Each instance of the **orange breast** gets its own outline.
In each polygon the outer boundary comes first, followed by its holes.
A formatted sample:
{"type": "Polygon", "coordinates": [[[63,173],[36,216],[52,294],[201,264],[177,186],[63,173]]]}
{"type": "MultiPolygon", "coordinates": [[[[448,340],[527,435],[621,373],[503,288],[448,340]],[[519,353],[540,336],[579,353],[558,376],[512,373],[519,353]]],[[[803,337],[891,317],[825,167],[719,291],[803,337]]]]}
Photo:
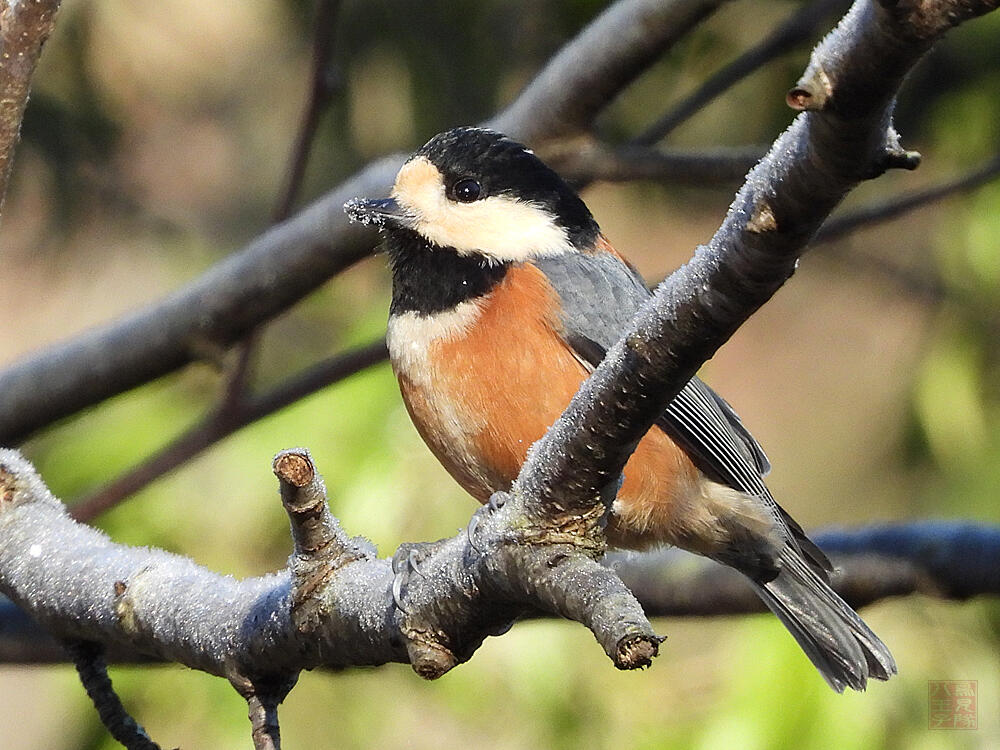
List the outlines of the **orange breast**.
{"type": "MultiPolygon", "coordinates": [[[[478,316],[464,330],[428,343],[426,357],[427,372],[408,372],[394,360],[405,403],[421,436],[446,468],[467,491],[483,503],[495,491],[508,489],[518,474],[528,449],[562,413],[588,373],[558,333],[558,297],[540,270],[529,264],[512,268],[498,287],[480,302],[478,316]]],[[[613,540],[625,546],[643,546],[669,537],[670,516],[677,500],[689,496],[699,474],[684,453],[656,427],[639,444],[627,467],[610,528],[613,540]]]]}

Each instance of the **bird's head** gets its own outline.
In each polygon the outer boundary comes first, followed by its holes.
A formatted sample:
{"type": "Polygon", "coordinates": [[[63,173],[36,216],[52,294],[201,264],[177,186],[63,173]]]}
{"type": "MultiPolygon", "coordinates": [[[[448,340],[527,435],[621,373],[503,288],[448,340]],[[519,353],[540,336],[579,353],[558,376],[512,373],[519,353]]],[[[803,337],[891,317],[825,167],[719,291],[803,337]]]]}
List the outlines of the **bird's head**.
{"type": "Polygon", "coordinates": [[[573,189],[529,149],[499,133],[481,128],[463,127],[436,135],[410,158],[399,171],[389,198],[378,200],[355,199],[345,206],[352,220],[378,225],[391,242],[394,233],[416,234],[432,248],[448,248],[461,255],[476,256],[493,263],[508,263],[580,250],[592,245],[600,231],[589,210],[573,189]]]}

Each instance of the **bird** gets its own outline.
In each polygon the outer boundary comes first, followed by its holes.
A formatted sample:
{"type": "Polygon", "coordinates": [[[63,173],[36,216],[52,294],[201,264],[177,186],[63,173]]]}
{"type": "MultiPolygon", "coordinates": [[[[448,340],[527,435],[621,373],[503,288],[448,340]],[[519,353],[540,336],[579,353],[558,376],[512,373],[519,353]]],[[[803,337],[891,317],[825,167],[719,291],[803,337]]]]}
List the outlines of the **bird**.
{"type": "MultiPolygon", "coordinates": [[[[405,406],[420,436],[445,469],[480,503],[512,486],[531,446],[559,416],[651,293],[635,267],[608,242],[588,207],[571,186],[522,143],[490,129],[463,126],[437,134],[403,163],[388,198],[355,198],[344,205],[350,219],[378,227],[391,270],[392,286],[386,342],[405,406]]],[[[864,690],[869,679],[887,680],[898,669],[888,648],[830,586],[831,562],[773,497],[763,478],[771,470],[767,456],[726,400],[695,375],[674,398],[631,455],[607,519],[606,534],[610,547],[640,550],[667,544],[702,555],[744,573],[763,602],[782,622],[833,690],[864,690]]]]}

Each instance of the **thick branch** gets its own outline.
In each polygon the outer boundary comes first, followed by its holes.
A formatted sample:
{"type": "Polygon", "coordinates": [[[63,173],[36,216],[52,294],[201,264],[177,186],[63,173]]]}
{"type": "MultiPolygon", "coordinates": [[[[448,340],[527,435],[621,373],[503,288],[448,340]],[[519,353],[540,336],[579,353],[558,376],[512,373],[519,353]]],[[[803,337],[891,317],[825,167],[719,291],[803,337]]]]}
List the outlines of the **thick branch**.
{"type": "MultiPolygon", "coordinates": [[[[832,559],[836,570],[833,583],[838,592],[856,609],[888,598],[916,594],[954,601],[982,595],[1000,596],[1000,527],[961,522],[934,521],[896,524],[866,528],[819,532],[810,535],[832,559]]],[[[648,616],[725,616],[765,611],[762,602],[747,584],[745,578],[730,569],[676,549],[663,549],[645,553],[611,552],[601,561],[623,579],[648,616]]],[[[23,610],[0,598],[0,664],[64,663],[68,657],[62,645],[33,621],[23,610]]],[[[143,658],[133,650],[118,648],[106,657],[113,663],[134,662],[143,658]]]]}
{"type": "Polygon", "coordinates": [[[526,545],[517,530],[525,523],[507,508],[484,515],[474,537],[464,532],[435,544],[406,547],[397,554],[396,565],[376,558],[369,542],[346,537],[328,511],[321,481],[305,451],[288,451],[275,458],[274,467],[292,525],[295,548],[287,569],[278,574],[240,581],[214,574],[181,557],[156,550],[118,546],[98,531],[71,520],[26,460],[13,450],[0,450],[0,590],[31,614],[41,626],[62,639],[92,641],[183,664],[229,679],[248,700],[254,696],[262,703],[250,705],[264,735],[271,731],[267,710],[291,688],[300,669],[408,662],[424,677],[436,677],[470,656],[487,635],[505,630],[523,611],[539,610],[571,617],[589,626],[620,669],[646,665],[660,643],[637,602],[614,573],[568,545],[526,545]]]}
{"type": "Polygon", "coordinates": [[[31,78],[41,53],[42,47],[54,28],[56,14],[60,4],[59,0],[0,0],[0,217],[13,165],[14,152],[20,136],[20,129],[29,94],[31,78]]]}
{"type": "Polygon", "coordinates": [[[807,243],[841,198],[860,181],[898,165],[912,166],[912,158],[903,152],[890,123],[891,104],[905,74],[938,37],[965,18],[990,11],[997,3],[933,3],[886,8],[868,0],[858,0],[840,24],[815,50],[809,67],[796,89],[798,101],[806,110],[775,143],[766,158],[752,171],[731,206],[728,217],[707,246],[698,249],[693,259],[663,282],[553,428],[532,449],[513,490],[543,518],[555,509],[566,514],[589,512],[615,483],[638,440],[702,363],[791,276],[807,243]]]}

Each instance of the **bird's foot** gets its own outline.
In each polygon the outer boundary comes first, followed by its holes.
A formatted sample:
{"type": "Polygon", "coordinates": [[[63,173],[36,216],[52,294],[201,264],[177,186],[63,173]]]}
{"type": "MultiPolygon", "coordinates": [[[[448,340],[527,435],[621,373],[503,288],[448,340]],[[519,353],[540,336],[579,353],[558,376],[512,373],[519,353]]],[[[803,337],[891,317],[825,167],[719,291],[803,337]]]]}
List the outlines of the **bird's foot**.
{"type": "Polygon", "coordinates": [[[497,492],[490,496],[486,504],[485,504],[474,513],[467,527],[466,532],[469,546],[482,556],[483,550],[476,545],[475,540],[476,531],[483,517],[494,513],[503,507],[509,498],[508,494],[501,492],[497,492]]]}
{"type": "Polygon", "coordinates": [[[420,566],[422,562],[428,559],[443,542],[443,540],[438,542],[414,543],[405,543],[399,546],[392,559],[392,569],[394,574],[392,593],[395,606],[405,614],[410,614],[402,602],[405,587],[411,575],[425,576],[420,566]]]}

